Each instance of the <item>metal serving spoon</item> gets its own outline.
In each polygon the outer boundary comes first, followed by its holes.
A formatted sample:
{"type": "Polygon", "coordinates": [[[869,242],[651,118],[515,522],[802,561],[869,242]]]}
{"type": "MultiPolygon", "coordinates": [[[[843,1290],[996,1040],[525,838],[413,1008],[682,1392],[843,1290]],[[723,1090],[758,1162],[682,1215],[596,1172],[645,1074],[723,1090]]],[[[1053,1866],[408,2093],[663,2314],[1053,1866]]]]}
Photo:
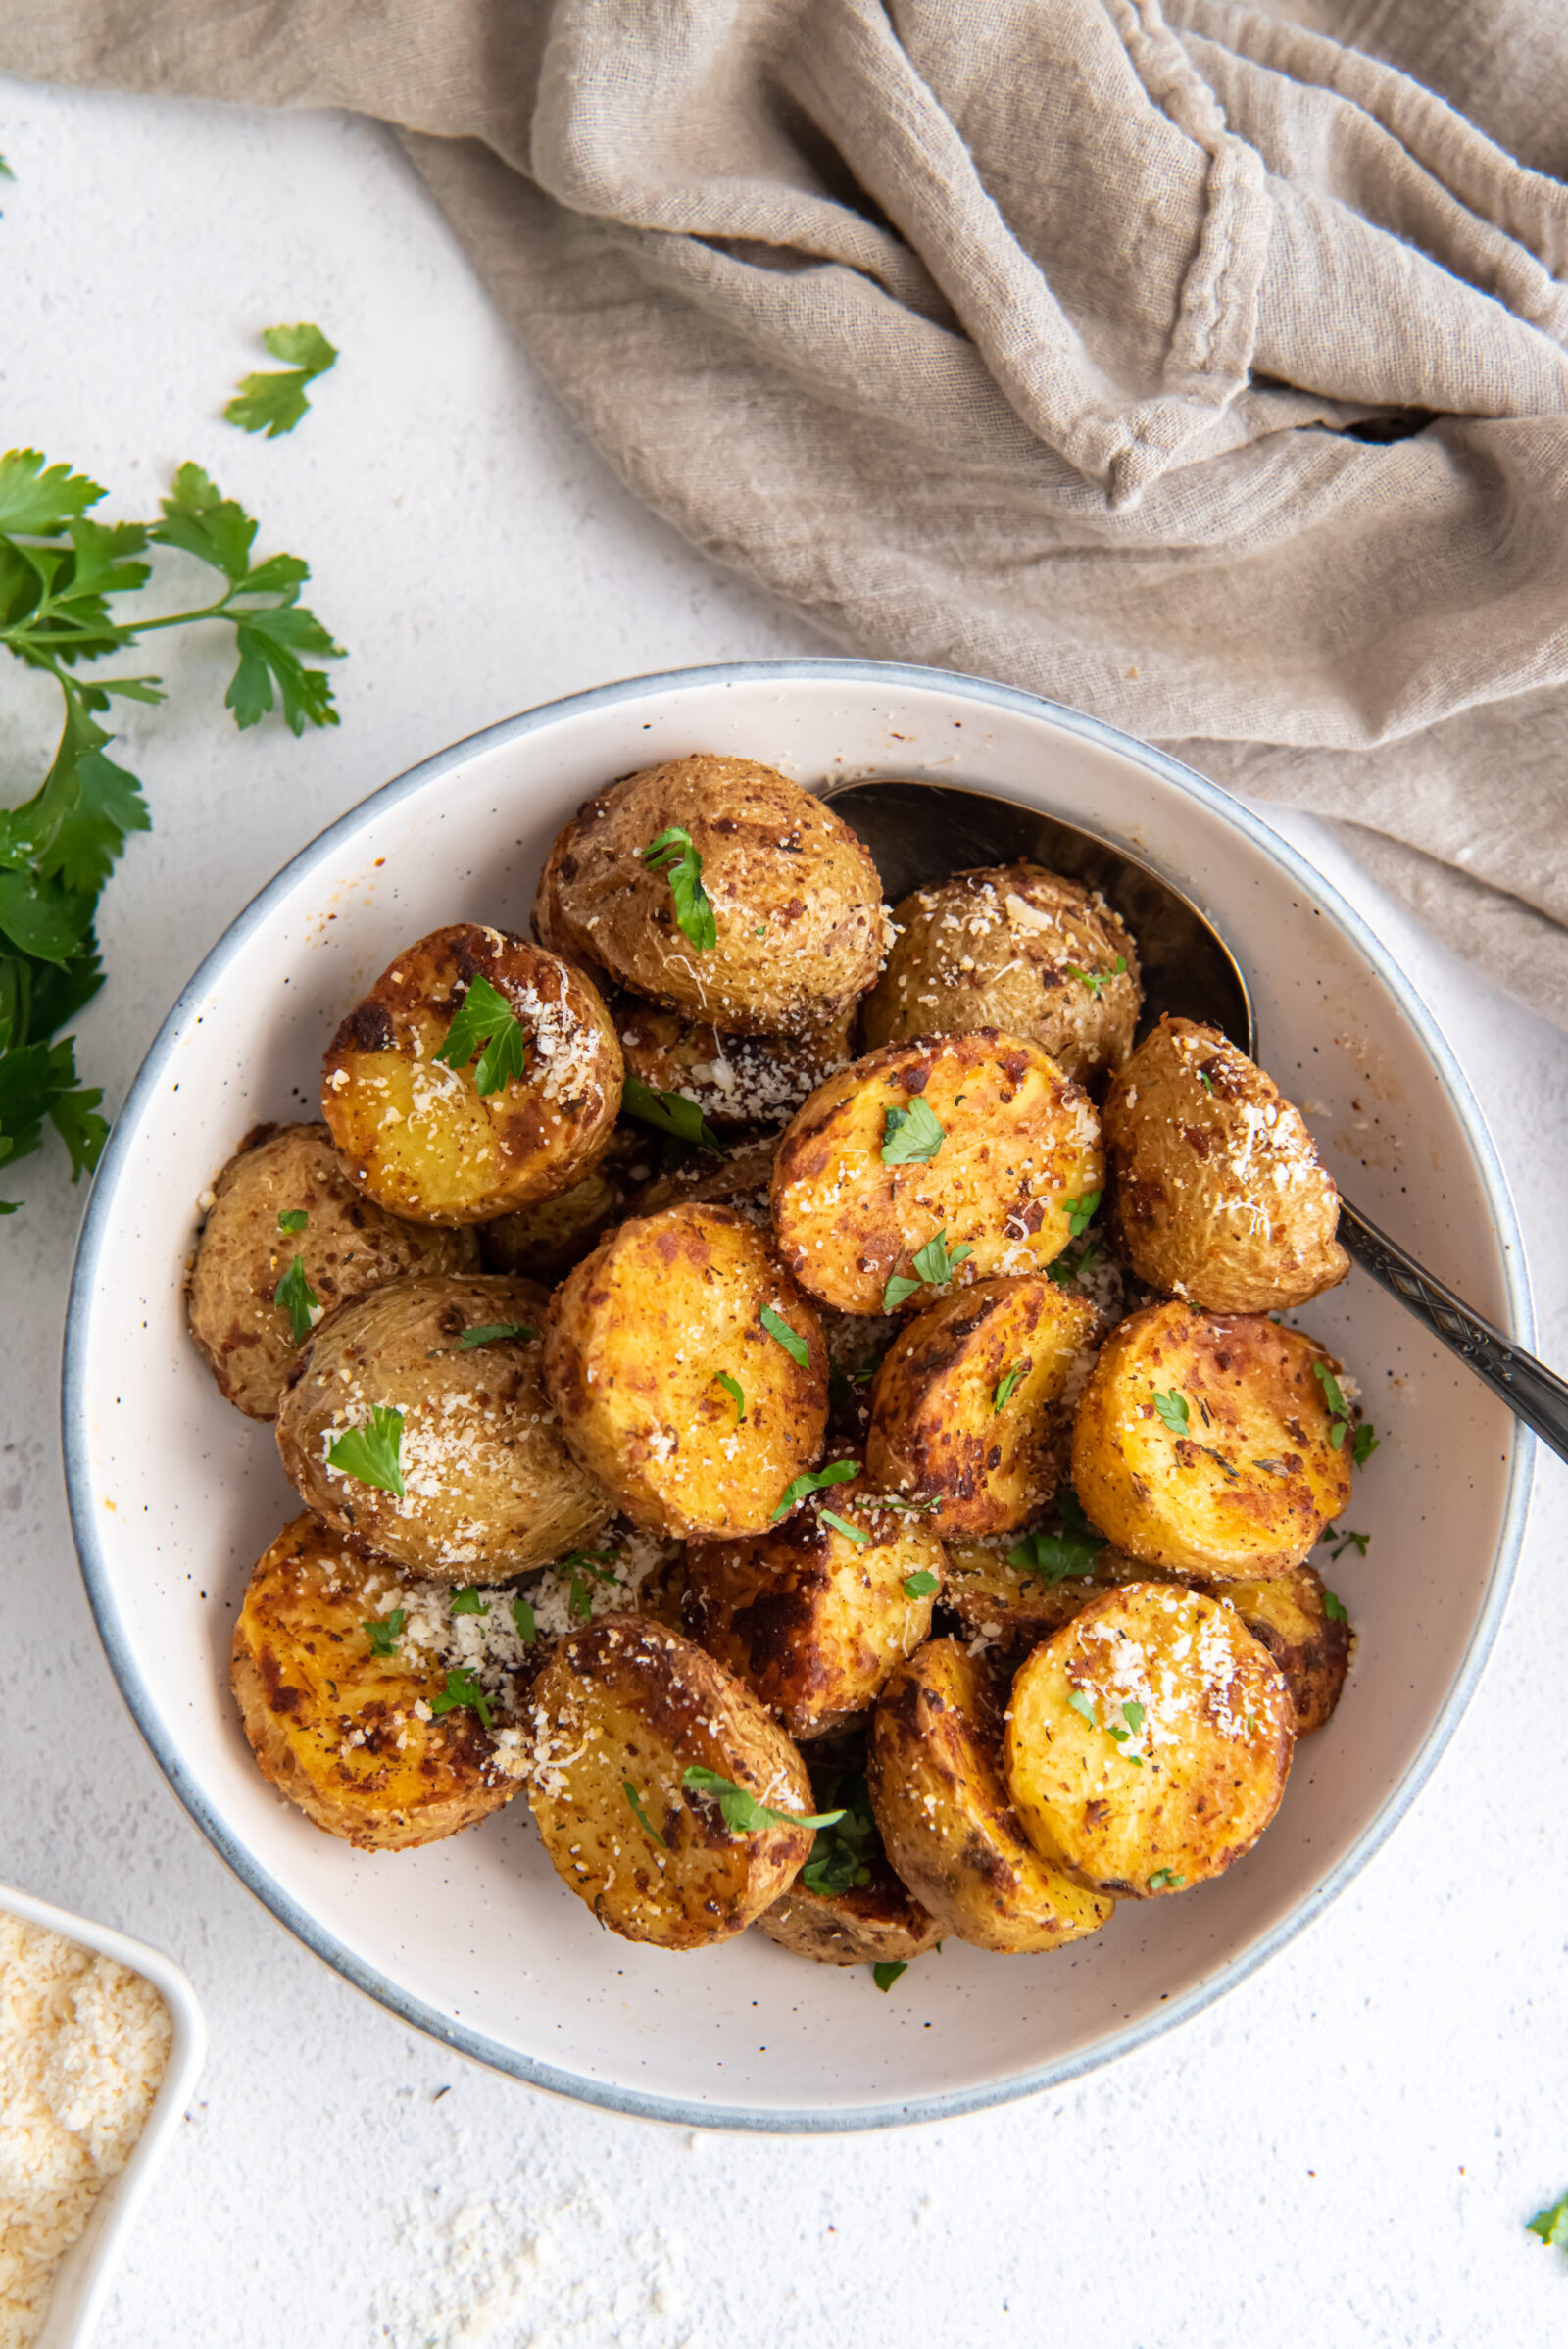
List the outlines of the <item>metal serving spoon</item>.
{"type": "MultiPolygon", "coordinates": [[[[1255,1057],[1255,1022],[1245,977],[1218,932],[1188,898],[1141,860],[1096,835],[997,796],[966,787],[908,780],[871,780],[830,786],[822,795],[867,845],[891,903],[956,871],[1026,858],[1099,890],[1137,939],[1145,995],[1144,1027],[1167,1012],[1215,1025],[1250,1057],[1255,1057]]],[[[1477,1313],[1342,1197],[1338,1235],[1348,1252],[1468,1365],[1527,1426],[1568,1460],[1568,1385],[1477,1313]]]]}

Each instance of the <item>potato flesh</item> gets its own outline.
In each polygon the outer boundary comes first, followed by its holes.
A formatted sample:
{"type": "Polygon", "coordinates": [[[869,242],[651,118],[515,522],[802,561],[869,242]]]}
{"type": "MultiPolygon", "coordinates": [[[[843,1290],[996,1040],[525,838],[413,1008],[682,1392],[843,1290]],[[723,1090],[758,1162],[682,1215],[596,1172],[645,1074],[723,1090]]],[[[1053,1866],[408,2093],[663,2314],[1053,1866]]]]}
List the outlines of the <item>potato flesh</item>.
{"type": "Polygon", "coordinates": [[[1271,1655],[1291,1690],[1298,1738],[1321,1729],[1332,1715],[1343,1691],[1354,1644],[1349,1621],[1331,1618],[1322,1577],[1309,1565],[1273,1579],[1210,1584],[1206,1593],[1233,1607],[1251,1635],[1271,1655]]]}
{"type": "MultiPolygon", "coordinates": [[[[811,1295],[844,1312],[880,1313],[891,1276],[915,1277],[911,1257],[942,1232],[949,1251],[969,1249],[953,1276],[960,1286],[996,1275],[1044,1271],[1072,1237],[1069,1203],[1100,1190],[1104,1176],[1098,1118],[1090,1100],[1034,1045],[986,1030],[894,1046],[867,1055],[818,1089],[798,1113],[781,1142],[770,1196],[780,1253],[811,1295]],[[907,1110],[918,1094],[943,1129],[942,1145],[931,1160],[889,1164],[883,1158],[889,1109],[907,1110]]],[[[907,1302],[930,1303],[938,1291],[926,1285],[907,1302]]]]}
{"type": "Polygon", "coordinates": [[[873,1382],[866,1460],[868,1476],[885,1492],[941,1502],[934,1521],[941,1535],[1007,1532],[1023,1526],[1048,1503],[1060,1480],[1066,1440],[1054,1410],[1100,1322],[1094,1306],[1041,1276],[979,1282],[926,1309],[895,1340],[873,1382]]]}
{"type": "Polygon", "coordinates": [[[1121,1549],[1151,1565],[1200,1576],[1239,1578],[1285,1574],[1302,1561],[1326,1526],[1349,1502],[1349,1444],[1332,1445],[1332,1422],[1314,1365],[1332,1360],[1316,1342],[1259,1316],[1216,1316],[1172,1301],[1134,1315],[1113,1332],[1097,1360],[1076,1415],[1072,1449],[1073,1483],[1089,1518],[1121,1549]],[[1168,1427],[1154,1398],[1173,1395],[1188,1407],[1186,1432],[1168,1427]]]}
{"type": "Polygon", "coordinates": [[[546,1380],[573,1454],[638,1525],[687,1538],[765,1532],[788,1485],[819,1458],[827,1412],[827,1351],[817,1314],[755,1225],[730,1208],[685,1204],[619,1226],[556,1291],[549,1307],[546,1380]],[[808,1347],[804,1365],[761,1323],[764,1307],[808,1347]],[[721,1372],[740,1386],[746,1414],[717,1380],[721,1372]]]}
{"type": "Polygon", "coordinates": [[[809,1854],[813,1831],[779,1824],[731,1833],[713,1801],[684,1786],[685,1770],[697,1766],[713,1771],[773,1808],[803,1816],[812,1812],[809,1782],[797,1750],[763,1707],[711,1657],[658,1622],[627,1614],[608,1616],[559,1643],[535,1689],[535,1766],[529,1796],[547,1852],[559,1875],[607,1927],[628,1938],[681,1950],[722,1941],[745,1930],[785,1889],[809,1854]],[[644,1828],[625,1789],[629,1785],[648,1824],[644,1828]]]}

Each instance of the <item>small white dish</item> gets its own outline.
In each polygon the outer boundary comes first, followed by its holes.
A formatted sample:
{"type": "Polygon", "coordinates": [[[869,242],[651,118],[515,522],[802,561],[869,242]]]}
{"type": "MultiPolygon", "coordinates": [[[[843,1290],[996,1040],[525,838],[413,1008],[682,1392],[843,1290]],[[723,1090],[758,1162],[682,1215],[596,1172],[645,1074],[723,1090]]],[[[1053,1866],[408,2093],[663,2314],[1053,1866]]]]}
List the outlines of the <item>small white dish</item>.
{"type": "Polygon", "coordinates": [[[0,1886],[0,1910],[100,1954],[144,1978],[159,1991],[172,2017],[172,2034],[167,2068],[142,2131],[123,2169],[107,2182],[95,2202],[84,2230],[60,2263],[37,2349],[88,2349],[115,2279],[115,2273],[154,2175],[179,2126],[205,2059],[208,2032],[192,1984],[182,1970],[161,1952],[112,1929],[55,1907],[19,1890],[0,1886]]]}
{"type": "Polygon", "coordinates": [[[1233,1986],[1321,1911],[1378,1849],[1434,1767],[1474,1688],[1500,1620],[1524,1523],[1532,1443],[1462,1366],[1359,1271],[1300,1316],[1358,1376],[1383,1445],[1358,1483],[1351,1522],[1372,1546],[1331,1568],[1359,1635],[1356,1664],[1335,1720],[1300,1747],[1281,1816],[1244,1863],[1178,1900],[1122,1904],[1102,1934],[1051,1956],[1003,1960],[950,1939],[881,1996],[866,1970],[814,1967],[753,1935],[683,1957],[612,1939],[552,1874],[522,1798],[476,1829],[411,1855],[360,1854],[317,1831],[257,1773],[226,1682],[231,1627],[252,1564],[298,1506],[268,1434],[223,1403],[184,1330],[180,1276],[197,1229],[197,1197],[255,1122],[318,1116],[320,1054],[336,1023],[405,944],[440,923],[474,918],[525,931],[538,864],[561,822],[607,780],[694,750],[743,753],[810,785],[858,774],[922,775],[998,791],[1123,842],[1211,912],[1250,978],[1264,1066],[1306,1110],[1329,1164],[1362,1207],[1498,1325],[1530,1345],[1531,1305],[1513,1205],[1477,1103],[1437,1029],[1391,956],[1319,874],[1249,809],[1169,758],[1093,720],[990,682],[892,664],[816,659],[698,670],[612,685],[515,717],[439,755],[371,797],[306,849],[233,923],[172,1011],[117,1121],[84,1224],[68,1322],[63,1421],[72,1513],[89,1594],[113,1669],[150,1746],[196,1821],[250,1887],[311,1947],[400,2016],[516,2078],[626,2112],[756,2129],[834,2129],[942,2117],[1053,2084],[1140,2045],[1233,1986]]]}

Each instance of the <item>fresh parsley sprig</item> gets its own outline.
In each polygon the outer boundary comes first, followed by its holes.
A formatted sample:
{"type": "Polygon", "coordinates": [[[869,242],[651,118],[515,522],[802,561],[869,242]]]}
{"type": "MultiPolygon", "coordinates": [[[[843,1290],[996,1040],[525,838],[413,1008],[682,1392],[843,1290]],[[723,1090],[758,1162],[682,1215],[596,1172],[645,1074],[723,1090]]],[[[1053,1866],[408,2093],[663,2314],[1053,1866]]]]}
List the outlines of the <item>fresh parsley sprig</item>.
{"type": "Polygon", "coordinates": [[[1048,1587],[1066,1578],[1089,1575],[1105,1543],[1104,1536],[1090,1523],[1071,1486],[1061,1488],[1055,1503],[1061,1532],[1036,1532],[1025,1535],[1020,1542],[1006,1553],[1007,1563],[1021,1573],[1048,1587]]]}
{"type": "MultiPolygon", "coordinates": [[[[1342,1449],[1351,1430],[1351,1411],[1337,1379],[1326,1363],[1320,1359],[1313,1362],[1313,1371],[1322,1386],[1325,1404],[1330,1416],[1330,1442],[1333,1448],[1342,1449]]],[[[1379,1446],[1380,1440],[1376,1436],[1370,1423],[1364,1421],[1354,1428],[1350,1441],[1352,1460],[1356,1466],[1362,1465],[1379,1446]]]]}
{"type": "Polygon", "coordinates": [[[1070,1238],[1076,1240],[1084,1234],[1101,1206],[1102,1192],[1098,1189],[1087,1192],[1076,1198],[1064,1198],[1060,1202],[1061,1209],[1068,1217],[1070,1238]]]}
{"type": "Polygon", "coordinates": [[[702,858],[684,826],[669,826],[639,854],[651,871],[665,873],[669,883],[678,928],[699,951],[712,951],[717,945],[716,916],[702,878],[702,858]]]}
{"type": "Polygon", "coordinates": [[[817,1831],[810,1855],[801,1874],[805,1889],[830,1898],[870,1883],[871,1861],[881,1846],[864,1776],[857,1773],[842,1783],[829,1784],[828,1801],[845,1798],[835,1826],[817,1831]]]}
{"type": "Polygon", "coordinates": [[[1179,1437],[1188,1435],[1190,1428],[1190,1412],[1187,1398],[1180,1391],[1172,1390],[1165,1395],[1153,1390],[1153,1402],[1158,1416],[1168,1430],[1179,1437]]]}
{"type": "Polygon", "coordinates": [[[836,1826],[845,1815],[841,1808],[815,1815],[799,1815],[775,1809],[714,1771],[693,1764],[683,1773],[683,1786],[716,1801],[726,1827],[733,1833],[751,1833],[772,1825],[807,1828],[817,1831],[836,1826]]]}
{"type": "Polygon", "coordinates": [[[454,1669],[447,1671],[444,1689],[429,1700],[431,1713],[441,1717],[461,1708],[474,1710],[486,1732],[493,1726],[493,1709],[483,1691],[477,1674],[471,1670],[454,1669]]]}
{"type": "Polygon", "coordinates": [[[490,1612],[490,1604],[484,1600],[479,1587],[472,1586],[458,1590],[450,1601],[450,1613],[454,1616],[487,1616],[490,1612]]]}
{"type": "Polygon", "coordinates": [[[900,1275],[891,1276],[884,1291],[883,1312],[894,1312],[923,1285],[941,1288],[950,1282],[956,1267],[974,1252],[968,1244],[959,1244],[951,1249],[947,1246],[945,1226],[910,1258],[915,1278],[900,1275]]]}
{"type": "Polygon", "coordinates": [[[875,1985],[881,1992],[888,1993],[907,1968],[907,1961],[883,1960],[874,1962],[871,1969],[875,1985]]]}
{"type": "Polygon", "coordinates": [[[1328,1620],[1335,1623],[1348,1623],[1348,1611],[1337,1594],[1325,1588],[1324,1598],[1324,1611],[1328,1620]]]}
{"type": "Polygon", "coordinates": [[[372,1657],[389,1657],[394,1655],[406,1624],[406,1611],[400,1608],[391,1610],[385,1618],[365,1621],[362,1626],[368,1636],[372,1657]]]}
{"type": "Polygon", "coordinates": [[[684,1094],[653,1090],[628,1073],[624,1080],[621,1104],[622,1112],[677,1141],[699,1149],[721,1160],[727,1155],[723,1144],[704,1120],[699,1104],[684,1094]]]}
{"type": "Polygon", "coordinates": [[[902,1586],[906,1596],[913,1601],[932,1594],[939,1589],[939,1577],[928,1569],[921,1569],[913,1572],[904,1578],[902,1586]]]}
{"type": "Polygon", "coordinates": [[[306,1276],[303,1255],[297,1252],[273,1292],[273,1303],[289,1315],[293,1340],[297,1347],[309,1335],[321,1310],[319,1298],[310,1286],[306,1276]]]}
{"type": "Polygon", "coordinates": [[[478,1058],[474,1074],[476,1091],[482,1098],[502,1091],[509,1081],[522,1079],[530,1039],[504,995],[479,972],[472,979],[443,1042],[432,1057],[460,1071],[478,1058]]]}
{"type": "Polygon", "coordinates": [[[349,1429],[332,1444],[327,1454],[328,1464],[363,1484],[406,1498],[406,1487],[401,1465],[401,1444],[404,1423],[403,1409],[374,1404],[368,1424],[349,1429]]]}
{"type": "Polygon", "coordinates": [[[249,433],[265,432],[270,439],[291,432],[308,411],[307,387],[335,365],[338,353],[313,322],[264,329],[261,339],[271,357],[284,361],[287,372],[262,371],[244,375],[236,395],[223,410],[225,418],[249,433]]]}
{"type": "Polygon", "coordinates": [[[923,1097],[916,1094],[906,1108],[890,1105],[885,1112],[885,1131],[880,1154],[884,1163],[890,1165],[931,1161],[937,1156],[946,1138],[945,1131],[923,1097]]]}
{"type": "Polygon", "coordinates": [[[790,1512],[800,1501],[814,1493],[854,1479],[860,1471],[860,1462],[846,1459],[836,1461],[820,1471],[804,1472],[792,1481],[781,1495],[771,1519],[775,1523],[790,1512]]]}
{"type": "Polygon", "coordinates": [[[299,1233],[307,1228],[309,1221],[308,1210],[296,1208],[279,1210],[277,1217],[278,1228],[292,1234],[299,1233]]]}

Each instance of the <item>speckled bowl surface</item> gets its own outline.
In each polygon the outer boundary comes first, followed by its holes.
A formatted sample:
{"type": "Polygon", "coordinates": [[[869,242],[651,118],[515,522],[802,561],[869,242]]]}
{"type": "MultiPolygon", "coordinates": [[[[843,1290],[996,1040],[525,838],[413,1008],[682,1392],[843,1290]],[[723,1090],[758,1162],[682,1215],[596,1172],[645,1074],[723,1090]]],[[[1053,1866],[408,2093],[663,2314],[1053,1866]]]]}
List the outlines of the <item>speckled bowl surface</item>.
{"type": "Polygon", "coordinates": [[[1300,1747],[1281,1816],[1247,1861],[1181,1899],[1121,1906],[1103,1934],[1048,1957],[1001,1959],[950,1940],[880,1995],[866,1970],[810,1966],[753,1934],[711,1951],[677,1957],[612,1938],[554,1878],[521,1799],[476,1830],[413,1855],[361,1855],[314,1829],[256,1773],[226,1685],[230,1630],[251,1565],[296,1507],[268,1432],[223,1404],[183,1331],[180,1285],[203,1189],[251,1124],[313,1113],[322,1049],[338,1018],[407,941],[442,923],[472,918],[524,930],[538,864],[558,825],[596,788],[642,765],[702,749],[751,755],[814,787],[853,774],[927,775],[1006,794],[1132,847],[1212,914],[1249,975],[1263,1064],[1306,1110],[1331,1168],[1366,1211],[1521,1343],[1532,1338],[1527,1281],[1511,1202],[1477,1103],[1423,1007],[1358,916],[1260,819],[1170,759],[1090,719],[987,682],[890,664],[821,659],[694,670],[604,687],[494,726],[389,784],[314,842],[238,916],[169,1015],[113,1133],[82,1233],[68,1330],[64,1409],[71,1501],[85,1579],[108,1655],[139,1726],[179,1796],[224,1857],[282,1922],[366,1991],[455,2047],[538,2084],[632,2113],[756,2129],[844,2129],[945,2115],[1044,2087],[1140,2045],[1226,1991],[1309,1922],[1378,1849],[1432,1769],[1474,1688],[1498,1625],[1523,1526],[1531,1442],[1466,1371],[1359,1272],[1300,1316],[1357,1374],[1383,1444],[1357,1484],[1352,1522],[1372,1539],[1332,1570],[1360,1635],[1355,1667],[1335,1720],[1300,1747]]]}

